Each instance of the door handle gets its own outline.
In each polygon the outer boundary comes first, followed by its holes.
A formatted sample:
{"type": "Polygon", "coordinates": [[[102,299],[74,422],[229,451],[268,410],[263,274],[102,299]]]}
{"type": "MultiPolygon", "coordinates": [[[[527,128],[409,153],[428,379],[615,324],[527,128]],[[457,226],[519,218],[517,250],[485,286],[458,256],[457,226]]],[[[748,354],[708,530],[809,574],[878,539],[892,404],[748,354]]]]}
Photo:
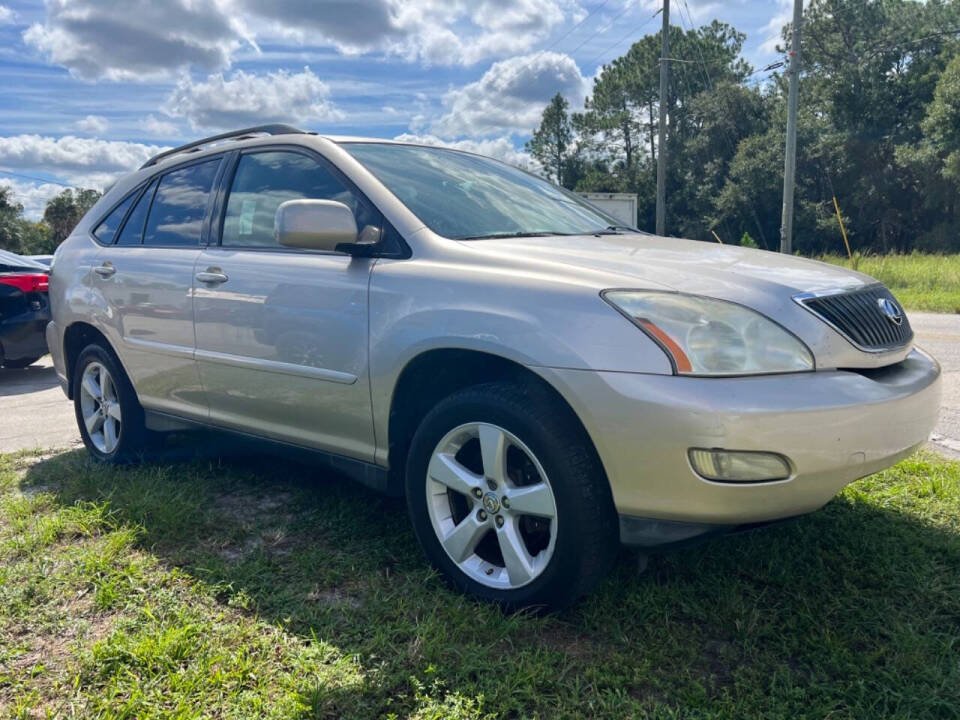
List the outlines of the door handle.
{"type": "Polygon", "coordinates": [[[94,268],[94,272],[104,279],[111,277],[116,273],[116,269],[111,262],[107,261],[101,265],[94,268]]]}
{"type": "Polygon", "coordinates": [[[217,268],[210,267],[205,271],[197,272],[195,275],[196,281],[207,284],[222,284],[228,280],[228,276],[217,268]]]}

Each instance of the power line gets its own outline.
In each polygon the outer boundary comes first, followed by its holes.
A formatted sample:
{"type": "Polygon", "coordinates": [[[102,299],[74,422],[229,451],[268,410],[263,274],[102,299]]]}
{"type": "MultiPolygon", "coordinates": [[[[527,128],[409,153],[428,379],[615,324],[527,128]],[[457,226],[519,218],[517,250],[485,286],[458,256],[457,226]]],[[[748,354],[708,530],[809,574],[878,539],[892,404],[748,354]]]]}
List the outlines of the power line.
{"type": "Polygon", "coordinates": [[[597,30],[573,50],[568,54],[572,56],[595,37],[602,32],[605,32],[612,28],[613,24],[629,10],[633,9],[633,5],[628,3],[621,12],[615,16],[604,26],[597,30]]]}
{"type": "MultiPolygon", "coordinates": [[[[762,243],[765,249],[769,249],[766,240],[753,199],[747,198],[748,203],[762,243]]],[[[713,94],[713,82],[699,42],[695,43],[702,67],[708,90],[713,94]]],[[[720,124],[722,131],[726,136],[732,147],[736,149],[741,141],[736,136],[725,124],[720,124]]],[[[686,11],[691,33],[696,29],[687,0],[681,0],[686,11]]],[[[755,72],[765,72],[783,66],[782,62],[775,62],[763,69],[755,72]]],[[[680,18],[682,28],[686,29],[681,11],[680,18]]],[[[756,74],[751,72],[748,77],[756,74]]],[[[723,224],[727,226],[726,219],[723,224]]]]}
{"type": "Polygon", "coordinates": [[[88,189],[77,186],[53,180],[50,180],[0,169],[0,174],[2,174],[48,184],[53,184],[68,188],[80,190],[88,189]]]}
{"type": "MultiPolygon", "coordinates": [[[[707,88],[712,91],[713,87],[712,79],[699,42],[694,43],[698,53],[700,61],[702,65],[707,88]]],[[[681,0],[682,4],[686,11],[691,33],[695,32],[695,27],[689,7],[686,0],[681,0]]],[[[682,9],[680,15],[681,25],[685,28],[682,9]]]]}
{"type": "Polygon", "coordinates": [[[568,37],[588,20],[596,13],[603,9],[611,0],[605,0],[602,4],[591,11],[579,22],[575,25],[562,36],[544,50],[549,51],[556,47],[560,43],[568,37]]]}
{"type": "Polygon", "coordinates": [[[639,34],[640,30],[641,30],[658,16],[662,10],[658,10],[651,16],[637,27],[633,29],[616,42],[594,58],[586,63],[586,66],[591,65],[601,58],[608,54],[612,50],[620,45],[626,40],[632,36],[639,34]]]}

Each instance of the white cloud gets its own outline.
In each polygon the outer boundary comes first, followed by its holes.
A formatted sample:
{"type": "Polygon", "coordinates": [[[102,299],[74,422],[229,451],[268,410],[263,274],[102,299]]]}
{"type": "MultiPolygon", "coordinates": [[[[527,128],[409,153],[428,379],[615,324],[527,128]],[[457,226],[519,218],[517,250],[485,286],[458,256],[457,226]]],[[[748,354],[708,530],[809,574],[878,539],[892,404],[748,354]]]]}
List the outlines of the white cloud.
{"type": "MultiPolygon", "coordinates": [[[[72,186],[102,190],[111,184],[120,176],[139,167],[151,156],[162,151],[165,147],[137,143],[65,136],[60,138],[36,135],[19,135],[0,138],[0,166],[17,170],[25,174],[51,176],[72,186]]],[[[6,179],[0,176],[0,181],[12,187],[18,199],[24,206],[28,217],[35,218],[41,214],[47,200],[65,188],[45,181],[30,182],[6,179]]]]}
{"type": "Polygon", "coordinates": [[[36,135],[19,135],[0,138],[0,166],[50,174],[65,178],[74,185],[75,178],[101,176],[132,170],[143,164],[148,158],[165,148],[129,142],[103,140],[70,136],[58,138],[36,135]]]}
{"type": "Polygon", "coordinates": [[[527,51],[546,38],[554,27],[562,23],[569,9],[571,15],[579,17],[580,7],[574,0],[286,0],[236,0],[245,10],[271,22],[271,26],[264,31],[314,45],[328,43],[347,54],[383,52],[430,64],[469,65],[488,57],[527,51]]]}
{"type": "Polygon", "coordinates": [[[260,52],[251,28],[256,27],[259,35],[280,44],[292,42],[314,46],[331,45],[345,54],[384,53],[413,61],[449,65],[469,65],[486,58],[526,52],[548,37],[565,19],[579,17],[582,11],[577,0],[47,0],[44,22],[33,24],[23,35],[25,42],[45,54],[51,62],[84,79],[149,80],[186,70],[217,71],[228,69],[237,50],[247,44],[260,52]]]}
{"type": "Polygon", "coordinates": [[[228,79],[221,74],[210,75],[205,82],[194,83],[189,77],[181,80],[168,99],[165,111],[172,116],[184,117],[195,127],[232,128],[275,122],[306,123],[339,119],[343,116],[328,99],[330,88],[306,67],[301,73],[292,74],[284,70],[264,75],[256,75],[238,71],[228,79]]]}
{"type": "Polygon", "coordinates": [[[448,141],[433,135],[405,133],[394,138],[396,141],[453,148],[494,158],[523,169],[536,172],[541,169],[539,163],[530,155],[524,151],[517,149],[510,138],[504,137],[479,140],[466,140],[448,141]]]}
{"type": "Polygon", "coordinates": [[[15,14],[10,8],[0,4],[0,25],[11,23],[13,23],[15,18],[15,14]]]}
{"type": "MultiPolygon", "coordinates": [[[[761,28],[759,32],[765,38],[760,48],[763,53],[776,54],[777,46],[781,44],[783,27],[792,22],[793,12],[793,0],[777,0],[777,8],[775,13],[768,23],[761,28]]],[[[809,0],[804,0],[804,8],[809,7],[809,0]]]]}
{"type": "Polygon", "coordinates": [[[24,215],[27,219],[36,221],[41,218],[47,202],[65,189],[63,186],[51,183],[45,183],[37,184],[0,177],[0,188],[6,187],[10,189],[13,201],[22,205],[24,215]]]}
{"type": "Polygon", "coordinates": [[[51,62],[66,67],[74,74],[84,79],[142,80],[164,75],[174,70],[194,67],[210,71],[229,66],[231,54],[250,36],[240,20],[232,13],[227,0],[47,0],[45,21],[31,26],[23,35],[26,43],[45,53],[51,62]]]}
{"type": "Polygon", "coordinates": [[[551,0],[419,0],[415,2],[398,2],[398,23],[404,33],[403,40],[392,47],[392,51],[409,59],[430,63],[471,65],[485,58],[509,55],[528,51],[547,38],[553,29],[565,20],[567,6],[575,13],[579,8],[578,4],[551,0]]]}
{"type": "Polygon", "coordinates": [[[466,135],[482,136],[509,133],[528,133],[538,125],[543,109],[552,97],[559,92],[567,98],[573,108],[581,107],[589,86],[574,60],[566,55],[553,52],[538,52],[530,55],[513,57],[493,64],[480,79],[461,88],[450,91],[442,98],[448,112],[430,126],[433,133],[443,137],[454,138],[466,135]]]}
{"type": "Polygon", "coordinates": [[[151,114],[138,123],[138,127],[150,137],[164,138],[166,139],[180,137],[180,132],[176,124],[172,122],[158,118],[151,114]]]}
{"type": "Polygon", "coordinates": [[[107,119],[101,116],[93,115],[88,115],[75,123],[78,130],[95,135],[103,134],[107,129],[109,125],[107,119]]]}

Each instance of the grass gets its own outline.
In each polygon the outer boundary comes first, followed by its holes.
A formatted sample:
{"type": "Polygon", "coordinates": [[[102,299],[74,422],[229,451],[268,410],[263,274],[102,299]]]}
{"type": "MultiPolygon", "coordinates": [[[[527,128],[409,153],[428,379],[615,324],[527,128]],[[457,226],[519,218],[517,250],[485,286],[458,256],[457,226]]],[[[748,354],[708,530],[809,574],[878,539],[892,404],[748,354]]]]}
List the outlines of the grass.
{"type": "Polygon", "coordinates": [[[923,454],[851,486],[824,509],[798,520],[652,558],[648,572],[638,574],[636,556],[625,551],[613,575],[592,598],[557,616],[508,615],[450,592],[421,559],[401,503],[322,476],[312,467],[254,457],[190,459],[118,469],[95,466],[80,451],[47,456],[36,452],[0,457],[0,717],[192,718],[665,718],[955,718],[960,717],[960,464],[923,454]]]}
{"type": "Polygon", "coordinates": [[[888,286],[907,310],[953,313],[960,313],[960,254],[944,255],[914,253],[902,255],[854,255],[853,260],[837,255],[826,255],[816,259],[856,269],[879,280],[888,286]]]}

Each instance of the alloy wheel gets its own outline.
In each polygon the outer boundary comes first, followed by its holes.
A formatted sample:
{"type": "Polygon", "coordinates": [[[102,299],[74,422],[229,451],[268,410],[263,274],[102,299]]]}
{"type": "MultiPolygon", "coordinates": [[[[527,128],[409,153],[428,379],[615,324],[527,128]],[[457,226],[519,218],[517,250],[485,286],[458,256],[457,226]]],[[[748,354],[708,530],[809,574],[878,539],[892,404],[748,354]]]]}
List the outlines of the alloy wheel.
{"type": "Polygon", "coordinates": [[[80,384],[80,405],[82,418],[87,432],[92,443],[102,454],[109,455],[116,449],[119,442],[122,425],[122,412],[115,382],[104,365],[98,362],[91,362],[85,367],[80,384]]]}
{"type": "Polygon", "coordinates": [[[525,444],[504,428],[488,423],[468,423],[453,429],[440,440],[431,457],[426,478],[427,507],[434,531],[448,556],[471,579],[491,588],[512,590],[528,584],[537,578],[547,566],[553,554],[557,533],[557,509],[553,490],[540,462],[525,444]]]}

